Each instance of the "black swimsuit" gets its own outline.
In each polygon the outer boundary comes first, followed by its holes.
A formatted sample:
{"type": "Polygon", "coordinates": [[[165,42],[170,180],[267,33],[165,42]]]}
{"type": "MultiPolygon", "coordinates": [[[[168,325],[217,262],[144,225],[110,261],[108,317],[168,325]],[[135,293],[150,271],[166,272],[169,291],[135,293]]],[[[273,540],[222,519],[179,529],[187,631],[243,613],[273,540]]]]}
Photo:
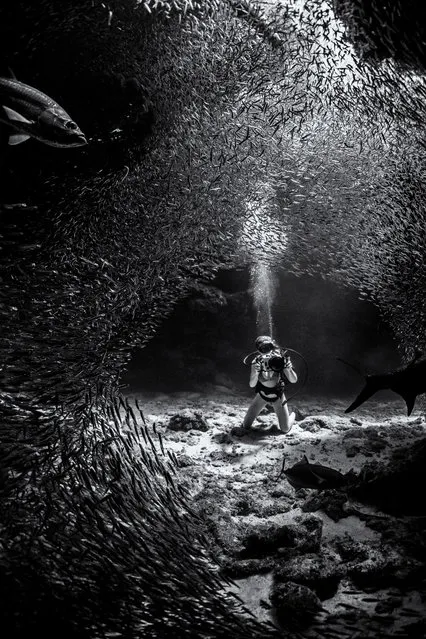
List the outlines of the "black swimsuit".
{"type": "Polygon", "coordinates": [[[285,385],[284,380],[280,379],[275,387],[268,387],[264,385],[258,381],[255,387],[255,391],[259,394],[264,401],[270,402],[270,401],[274,402],[282,397],[284,390],[285,385]]]}

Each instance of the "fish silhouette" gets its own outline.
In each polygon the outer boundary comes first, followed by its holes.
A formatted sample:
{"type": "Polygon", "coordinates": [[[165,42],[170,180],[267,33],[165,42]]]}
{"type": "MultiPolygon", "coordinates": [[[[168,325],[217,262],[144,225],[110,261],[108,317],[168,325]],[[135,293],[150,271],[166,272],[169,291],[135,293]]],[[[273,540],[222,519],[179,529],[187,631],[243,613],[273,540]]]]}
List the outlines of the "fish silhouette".
{"type": "Polygon", "coordinates": [[[328,467],[318,464],[311,464],[305,454],[302,460],[293,465],[292,467],[285,470],[285,459],[284,457],[282,468],[279,476],[284,473],[289,483],[296,489],[303,488],[319,489],[320,490],[341,488],[347,484],[347,478],[340,472],[328,467]]]}
{"type": "Polygon", "coordinates": [[[356,409],[373,395],[380,390],[391,390],[401,396],[406,404],[408,417],[412,412],[417,396],[426,392],[426,358],[421,359],[422,353],[417,351],[414,359],[406,366],[384,374],[370,375],[365,376],[366,383],[363,389],[354,401],[344,412],[349,413],[356,409]]]}
{"type": "Polygon", "coordinates": [[[8,141],[9,145],[19,144],[32,137],[50,146],[59,147],[75,147],[87,144],[87,140],[78,126],[62,108],[54,100],[37,89],[21,82],[14,78],[0,77],[0,121],[11,129],[8,141]]]}

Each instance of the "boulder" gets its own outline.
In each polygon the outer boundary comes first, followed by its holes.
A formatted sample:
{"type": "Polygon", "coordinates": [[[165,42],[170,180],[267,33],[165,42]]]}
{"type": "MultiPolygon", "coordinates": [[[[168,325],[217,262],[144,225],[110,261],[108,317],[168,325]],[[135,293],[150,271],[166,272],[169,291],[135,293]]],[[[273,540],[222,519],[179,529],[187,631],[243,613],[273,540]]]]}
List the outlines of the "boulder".
{"type": "Polygon", "coordinates": [[[336,594],[340,581],[345,574],[345,569],[341,562],[339,555],[331,551],[325,551],[320,554],[310,553],[289,558],[284,562],[277,565],[274,570],[274,577],[277,582],[284,582],[288,581],[307,586],[322,600],[332,597],[336,594]]]}
{"type": "Polygon", "coordinates": [[[390,585],[401,585],[405,582],[416,581],[418,576],[422,573],[423,567],[422,562],[411,559],[387,546],[383,547],[376,547],[372,546],[370,552],[370,557],[361,562],[350,562],[347,566],[347,574],[355,584],[361,587],[365,586],[386,587],[390,585]]]}
{"type": "Polygon", "coordinates": [[[352,562],[357,561],[361,562],[365,560],[370,556],[369,549],[370,545],[364,542],[355,541],[349,534],[345,534],[344,536],[335,538],[334,543],[334,547],[339,554],[343,562],[352,562]]]}
{"type": "Polygon", "coordinates": [[[290,525],[281,525],[274,522],[264,522],[251,527],[241,540],[242,546],[240,557],[260,557],[274,554],[280,549],[285,549],[294,548],[296,544],[296,531],[294,526],[290,525]]]}
{"type": "Polygon", "coordinates": [[[268,573],[274,568],[275,559],[270,557],[259,559],[242,559],[228,558],[223,562],[221,570],[223,574],[232,579],[239,579],[254,575],[268,573]]]}
{"type": "Polygon", "coordinates": [[[240,554],[241,557],[259,557],[274,554],[280,551],[296,550],[300,553],[309,552],[315,552],[319,550],[321,544],[322,530],[323,525],[322,520],[314,516],[305,516],[301,515],[293,519],[294,523],[290,524],[279,524],[275,522],[263,522],[255,525],[241,538],[242,550],[240,554]]]}
{"type": "Polygon", "coordinates": [[[318,432],[322,429],[327,427],[327,423],[325,419],[315,416],[307,417],[298,423],[299,428],[305,431],[314,433],[318,432]]]}
{"type": "Polygon", "coordinates": [[[313,515],[299,515],[294,518],[294,525],[296,529],[296,548],[301,552],[317,552],[321,545],[323,522],[320,518],[313,515]]]}
{"type": "Polygon", "coordinates": [[[179,453],[176,455],[177,461],[178,459],[178,464],[180,468],[188,467],[193,465],[196,463],[194,459],[190,456],[184,453],[179,453]]]}
{"type": "Polygon", "coordinates": [[[247,516],[255,510],[256,504],[254,499],[251,495],[247,494],[243,494],[235,501],[232,507],[231,513],[236,515],[243,516],[247,516]]]}
{"type": "Polygon", "coordinates": [[[218,433],[212,437],[212,440],[219,444],[232,444],[234,441],[232,437],[229,433],[225,432],[222,432],[218,433]]]}
{"type": "Polygon", "coordinates": [[[357,587],[371,586],[378,587],[400,586],[415,581],[422,570],[423,562],[407,556],[403,549],[383,543],[357,542],[347,536],[335,540],[334,545],[342,560],[346,574],[357,587]]]}
{"type": "Polygon", "coordinates": [[[306,586],[289,581],[291,582],[281,582],[275,583],[271,589],[270,600],[274,608],[277,619],[286,627],[295,627],[302,628],[308,626],[317,613],[322,610],[321,601],[313,591],[306,586]]]}
{"type": "Polygon", "coordinates": [[[170,418],[168,425],[168,429],[175,431],[185,431],[194,430],[207,431],[209,427],[207,423],[200,412],[189,410],[191,409],[185,409],[177,413],[170,418]]]}
{"type": "Polygon", "coordinates": [[[345,511],[344,506],[347,501],[347,495],[338,490],[333,490],[332,490],[311,494],[302,504],[301,509],[305,512],[314,512],[320,510],[336,522],[343,518],[348,516],[348,513],[345,511]]]}

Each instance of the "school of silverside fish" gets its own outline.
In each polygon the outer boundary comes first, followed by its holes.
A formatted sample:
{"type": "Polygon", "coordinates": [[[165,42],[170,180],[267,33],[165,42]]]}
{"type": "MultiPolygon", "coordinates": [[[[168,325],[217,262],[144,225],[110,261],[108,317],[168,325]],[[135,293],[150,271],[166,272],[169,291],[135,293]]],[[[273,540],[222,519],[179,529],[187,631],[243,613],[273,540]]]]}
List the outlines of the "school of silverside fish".
{"type": "MultiPolygon", "coordinates": [[[[212,637],[295,637],[293,631],[273,628],[250,617],[230,591],[209,551],[202,521],[192,512],[189,498],[176,481],[176,460],[163,448],[160,436],[144,423],[142,408],[134,408],[120,393],[120,377],[134,347],[145,345],[175,304],[196,281],[211,279],[219,268],[261,261],[294,274],[327,277],[374,301],[394,332],[404,358],[425,347],[424,261],[425,125],[426,113],[425,54],[414,9],[410,22],[400,0],[386,13],[379,1],[238,2],[234,0],[115,1],[81,0],[61,8],[53,0],[17,1],[0,10],[0,51],[19,81],[52,97],[76,123],[88,144],[72,150],[51,148],[40,136],[2,152],[0,170],[20,185],[14,198],[1,203],[1,283],[0,508],[1,624],[14,629],[10,637],[27,637],[30,632],[66,631],[72,637],[212,637]]],[[[357,630],[337,621],[304,631],[303,636],[355,636],[357,630]]],[[[30,138],[35,129],[14,122],[15,129],[30,138]]],[[[379,636],[371,619],[371,636],[379,636]]]]}

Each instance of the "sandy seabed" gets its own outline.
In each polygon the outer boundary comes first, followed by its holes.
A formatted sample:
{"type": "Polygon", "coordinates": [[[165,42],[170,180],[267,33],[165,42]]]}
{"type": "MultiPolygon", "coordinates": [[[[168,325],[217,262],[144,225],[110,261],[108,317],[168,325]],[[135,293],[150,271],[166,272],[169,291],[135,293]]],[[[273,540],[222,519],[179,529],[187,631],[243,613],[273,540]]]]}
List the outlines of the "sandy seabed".
{"type": "Polygon", "coordinates": [[[275,413],[264,410],[254,425],[255,431],[251,436],[238,438],[231,435],[232,428],[241,424],[251,397],[235,393],[210,389],[205,392],[185,392],[146,394],[127,392],[129,401],[138,400],[148,426],[161,433],[165,448],[175,453],[180,465],[179,479],[190,491],[194,504],[210,523],[212,546],[223,568],[235,582],[235,592],[255,618],[277,624],[275,608],[270,599],[277,573],[287,572],[285,579],[305,584],[315,590],[315,575],[325,570],[329,576],[343,560],[338,548],[346,547],[345,568],[331,596],[321,596],[322,611],[331,619],[345,618],[349,628],[358,629],[361,634],[349,635],[363,637],[362,623],[371,625],[372,616],[383,622],[383,633],[367,635],[382,637],[394,636],[417,637],[426,636],[418,627],[426,618],[426,582],[421,560],[404,555],[405,549],[391,533],[409,536],[412,523],[425,517],[393,516],[353,499],[328,500],[328,496],[338,491],[295,490],[280,472],[284,457],[288,468],[306,455],[310,462],[326,465],[344,473],[352,470],[358,475],[367,464],[388,467],[396,450],[411,446],[426,437],[426,421],[422,410],[418,409],[408,418],[402,400],[381,401],[372,399],[350,415],[343,413],[351,400],[299,397],[289,404],[290,410],[297,409],[297,420],[289,434],[283,435],[277,432],[275,413]],[[254,533],[261,537],[310,517],[320,519],[320,547],[298,555],[299,564],[292,566],[287,549],[267,547],[251,555],[244,543],[254,533]],[[204,424],[201,428],[170,428],[170,420],[179,414],[198,417],[204,424]],[[310,572],[315,563],[314,577],[300,580],[301,571],[310,572]],[[417,586],[407,576],[411,569],[416,578],[423,573],[417,586]],[[365,577],[360,582],[349,575],[365,577]],[[376,579],[382,569],[385,577],[376,579]]]}

